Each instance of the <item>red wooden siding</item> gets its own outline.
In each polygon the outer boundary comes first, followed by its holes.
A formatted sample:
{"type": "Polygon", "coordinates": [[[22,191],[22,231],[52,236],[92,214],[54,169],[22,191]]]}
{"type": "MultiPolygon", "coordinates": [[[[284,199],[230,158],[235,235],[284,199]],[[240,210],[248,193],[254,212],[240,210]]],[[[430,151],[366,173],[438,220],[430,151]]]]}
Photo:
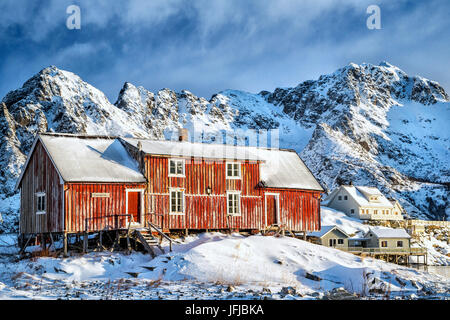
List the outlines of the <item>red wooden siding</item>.
{"type": "Polygon", "coordinates": [[[43,146],[38,141],[25,172],[21,184],[21,206],[20,229],[21,233],[67,232],[72,233],[87,232],[126,227],[127,217],[116,218],[117,215],[125,215],[128,209],[130,214],[134,215],[136,221],[140,221],[140,213],[136,208],[143,206],[144,220],[153,222],[165,229],[260,229],[275,222],[293,231],[315,231],[320,229],[320,192],[294,189],[257,188],[260,178],[260,163],[255,161],[241,161],[241,179],[226,179],[226,160],[197,160],[185,159],[185,177],[169,177],[168,157],[154,156],[143,156],[138,160],[149,183],[61,183],[59,176],[43,146]],[[184,215],[170,215],[170,188],[178,188],[184,190],[184,215]],[[227,191],[240,191],[240,214],[236,216],[227,216],[227,191]],[[36,215],[36,192],[46,192],[47,213],[43,215],[36,215]],[[144,202],[141,204],[141,193],[129,192],[129,201],[127,206],[127,189],[145,189],[144,202]],[[275,221],[273,214],[277,208],[280,221],[275,221]],[[266,193],[276,193],[279,197],[266,195],[266,193]],[[212,191],[207,193],[208,186],[212,191]]]}
{"type": "Polygon", "coordinates": [[[119,227],[126,227],[126,217],[121,217],[115,218],[114,215],[122,215],[126,214],[126,189],[144,189],[146,184],[129,184],[117,183],[105,184],[83,183],[66,183],[65,200],[66,232],[73,232],[96,231],[109,228],[113,228],[119,224],[119,227]],[[109,197],[92,197],[92,193],[109,193],[109,197]]]}
{"type": "Polygon", "coordinates": [[[226,179],[225,161],[203,160],[197,160],[185,159],[185,177],[168,177],[168,158],[147,156],[145,160],[148,183],[145,208],[148,218],[153,222],[165,228],[172,229],[224,229],[229,228],[256,229],[262,227],[263,210],[262,201],[262,191],[256,188],[259,178],[259,164],[255,162],[242,162],[241,167],[241,179],[226,179]],[[170,215],[169,198],[169,188],[182,188],[185,193],[185,215],[170,215]],[[241,217],[226,216],[226,209],[227,191],[241,191],[241,217]],[[207,194],[207,187],[211,187],[211,195],[207,194]]]}
{"type": "Polygon", "coordinates": [[[20,233],[38,233],[59,232],[63,231],[63,215],[61,214],[63,206],[62,193],[63,195],[63,188],[58,173],[40,141],[37,141],[35,148],[32,154],[25,172],[21,184],[21,198],[20,233]],[[46,192],[46,214],[36,214],[37,206],[36,192],[46,192]]]}
{"type": "Polygon", "coordinates": [[[302,190],[278,189],[268,189],[267,191],[271,193],[279,193],[280,208],[279,211],[280,220],[279,224],[284,226],[288,229],[295,231],[315,231],[320,230],[320,192],[316,191],[302,190]]]}

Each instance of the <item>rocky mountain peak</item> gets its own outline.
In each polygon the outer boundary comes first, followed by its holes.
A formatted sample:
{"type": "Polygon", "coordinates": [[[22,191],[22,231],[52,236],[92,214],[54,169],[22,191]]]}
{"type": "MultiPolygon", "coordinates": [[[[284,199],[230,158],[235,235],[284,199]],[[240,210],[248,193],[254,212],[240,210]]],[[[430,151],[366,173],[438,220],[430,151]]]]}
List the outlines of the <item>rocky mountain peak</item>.
{"type": "Polygon", "coordinates": [[[450,180],[449,159],[450,136],[446,128],[450,119],[450,102],[448,94],[438,83],[418,76],[411,76],[386,61],[376,65],[366,63],[358,64],[352,63],[317,79],[305,81],[292,88],[277,88],[273,92],[265,91],[255,94],[237,90],[226,90],[213,95],[209,101],[186,90],[178,92],[165,88],[153,93],[143,87],[125,81],[115,103],[111,104],[104,94],[72,73],[53,66],[45,68],[25,82],[21,88],[11,91],[3,98],[0,111],[0,209],[5,213],[18,214],[17,196],[13,190],[15,181],[22,169],[36,133],[48,131],[76,133],[122,135],[161,139],[172,139],[180,127],[203,131],[199,138],[203,141],[214,141],[219,131],[231,137],[249,130],[278,130],[279,146],[296,150],[324,187],[329,191],[343,181],[353,181],[358,184],[378,186],[387,196],[397,198],[412,216],[441,218],[449,204],[448,184],[450,180]]]}

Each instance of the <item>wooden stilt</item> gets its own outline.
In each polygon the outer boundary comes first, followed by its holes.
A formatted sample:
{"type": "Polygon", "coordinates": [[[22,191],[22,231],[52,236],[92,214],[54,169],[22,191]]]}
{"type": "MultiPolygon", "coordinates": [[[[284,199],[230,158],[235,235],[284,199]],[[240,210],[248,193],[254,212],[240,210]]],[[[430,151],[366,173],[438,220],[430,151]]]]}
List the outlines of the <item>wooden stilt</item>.
{"type": "Polygon", "coordinates": [[[185,235],[188,236],[189,234],[187,227],[185,230],[185,235]]]}
{"type": "Polygon", "coordinates": [[[127,248],[128,252],[131,252],[131,245],[130,241],[129,232],[127,232],[127,248]]]}
{"type": "Polygon", "coordinates": [[[100,250],[103,251],[103,239],[102,241],[103,237],[103,231],[100,231],[99,241],[100,245],[100,250]]]}
{"type": "Polygon", "coordinates": [[[63,237],[63,245],[64,257],[67,257],[68,255],[68,242],[67,240],[68,236],[66,232],[64,232],[63,237]]]}
{"type": "Polygon", "coordinates": [[[51,246],[53,246],[53,250],[56,250],[55,243],[54,245],[54,240],[51,232],[49,233],[50,237],[51,243],[49,247],[49,250],[51,246]]]}
{"type": "MultiPolygon", "coordinates": [[[[27,240],[21,249],[19,253],[22,254],[25,250],[28,244],[33,236],[34,235],[29,235],[28,239],[27,240]]],[[[24,236],[25,238],[25,235],[24,236]]]]}
{"type": "Polygon", "coordinates": [[[40,234],[41,242],[41,246],[42,250],[45,250],[46,248],[46,239],[44,234],[42,233],[40,234]]]}
{"type": "Polygon", "coordinates": [[[86,253],[88,248],[88,234],[89,233],[85,232],[83,238],[83,253],[86,253]]]}
{"type": "Polygon", "coordinates": [[[117,247],[118,249],[118,247],[120,243],[120,239],[119,230],[116,230],[116,238],[115,240],[112,248],[111,251],[112,253],[117,247]]]}

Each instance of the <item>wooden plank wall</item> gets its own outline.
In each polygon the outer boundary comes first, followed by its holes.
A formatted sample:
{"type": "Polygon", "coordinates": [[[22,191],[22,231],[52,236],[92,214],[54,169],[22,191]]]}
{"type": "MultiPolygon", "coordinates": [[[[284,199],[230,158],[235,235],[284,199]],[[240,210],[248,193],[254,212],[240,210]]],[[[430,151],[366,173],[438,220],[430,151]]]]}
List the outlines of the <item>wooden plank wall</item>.
{"type": "Polygon", "coordinates": [[[63,206],[63,186],[60,182],[59,175],[40,141],[37,141],[35,148],[32,154],[27,168],[23,176],[21,184],[20,230],[20,233],[38,233],[59,232],[63,232],[63,215],[61,214],[63,206]],[[37,203],[36,192],[46,192],[46,214],[36,215],[37,203]]]}
{"type": "MultiPolygon", "coordinates": [[[[113,217],[106,217],[114,215],[126,214],[126,189],[145,189],[145,184],[103,183],[66,183],[65,190],[65,210],[66,232],[84,232],[86,229],[86,218],[88,218],[87,225],[87,231],[90,232],[112,228],[116,225],[113,217]],[[92,193],[109,193],[110,197],[92,197],[92,193]]],[[[120,227],[126,227],[126,217],[123,217],[119,219],[120,227]]]]}
{"type": "Polygon", "coordinates": [[[295,231],[316,231],[320,230],[320,192],[315,191],[303,190],[277,189],[267,189],[267,192],[279,193],[280,203],[280,214],[281,222],[289,229],[295,231]]]}
{"type": "Polygon", "coordinates": [[[148,184],[146,198],[146,212],[150,221],[169,229],[224,229],[228,228],[251,229],[258,229],[262,227],[263,215],[262,191],[256,188],[259,178],[259,163],[246,161],[241,164],[242,179],[226,179],[225,161],[203,160],[194,160],[186,159],[185,178],[168,177],[168,158],[162,157],[146,156],[146,169],[148,184]],[[169,188],[182,188],[185,192],[185,215],[169,215],[169,188]],[[241,191],[241,216],[227,218],[226,211],[226,190],[241,191]],[[211,187],[211,195],[207,195],[207,186],[211,187]]]}

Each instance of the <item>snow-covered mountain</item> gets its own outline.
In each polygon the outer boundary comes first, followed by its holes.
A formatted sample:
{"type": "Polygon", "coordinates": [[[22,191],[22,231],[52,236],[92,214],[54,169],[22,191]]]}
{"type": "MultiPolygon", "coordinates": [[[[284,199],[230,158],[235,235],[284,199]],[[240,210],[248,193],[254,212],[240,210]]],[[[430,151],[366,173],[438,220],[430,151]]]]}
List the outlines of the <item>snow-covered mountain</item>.
{"type": "Polygon", "coordinates": [[[278,88],[272,92],[263,91],[257,94],[234,90],[227,90],[214,95],[208,101],[185,90],[178,93],[165,88],[155,93],[126,82],[113,105],[102,92],[83,81],[73,73],[52,67],[44,69],[24,83],[22,88],[9,92],[2,100],[0,120],[0,210],[5,221],[1,230],[17,222],[18,196],[14,194],[13,188],[36,133],[45,131],[133,136],[161,139],[168,138],[179,126],[204,131],[203,139],[210,142],[219,130],[231,136],[238,132],[244,133],[246,129],[279,129],[280,147],[295,149],[329,192],[339,184],[353,182],[362,185],[376,185],[389,196],[398,198],[412,216],[434,219],[443,217],[449,206],[450,146],[448,124],[450,120],[450,98],[438,83],[416,76],[409,76],[398,68],[383,61],[380,65],[364,64],[350,64],[329,75],[323,75],[317,80],[306,81],[293,88],[278,88]]]}

